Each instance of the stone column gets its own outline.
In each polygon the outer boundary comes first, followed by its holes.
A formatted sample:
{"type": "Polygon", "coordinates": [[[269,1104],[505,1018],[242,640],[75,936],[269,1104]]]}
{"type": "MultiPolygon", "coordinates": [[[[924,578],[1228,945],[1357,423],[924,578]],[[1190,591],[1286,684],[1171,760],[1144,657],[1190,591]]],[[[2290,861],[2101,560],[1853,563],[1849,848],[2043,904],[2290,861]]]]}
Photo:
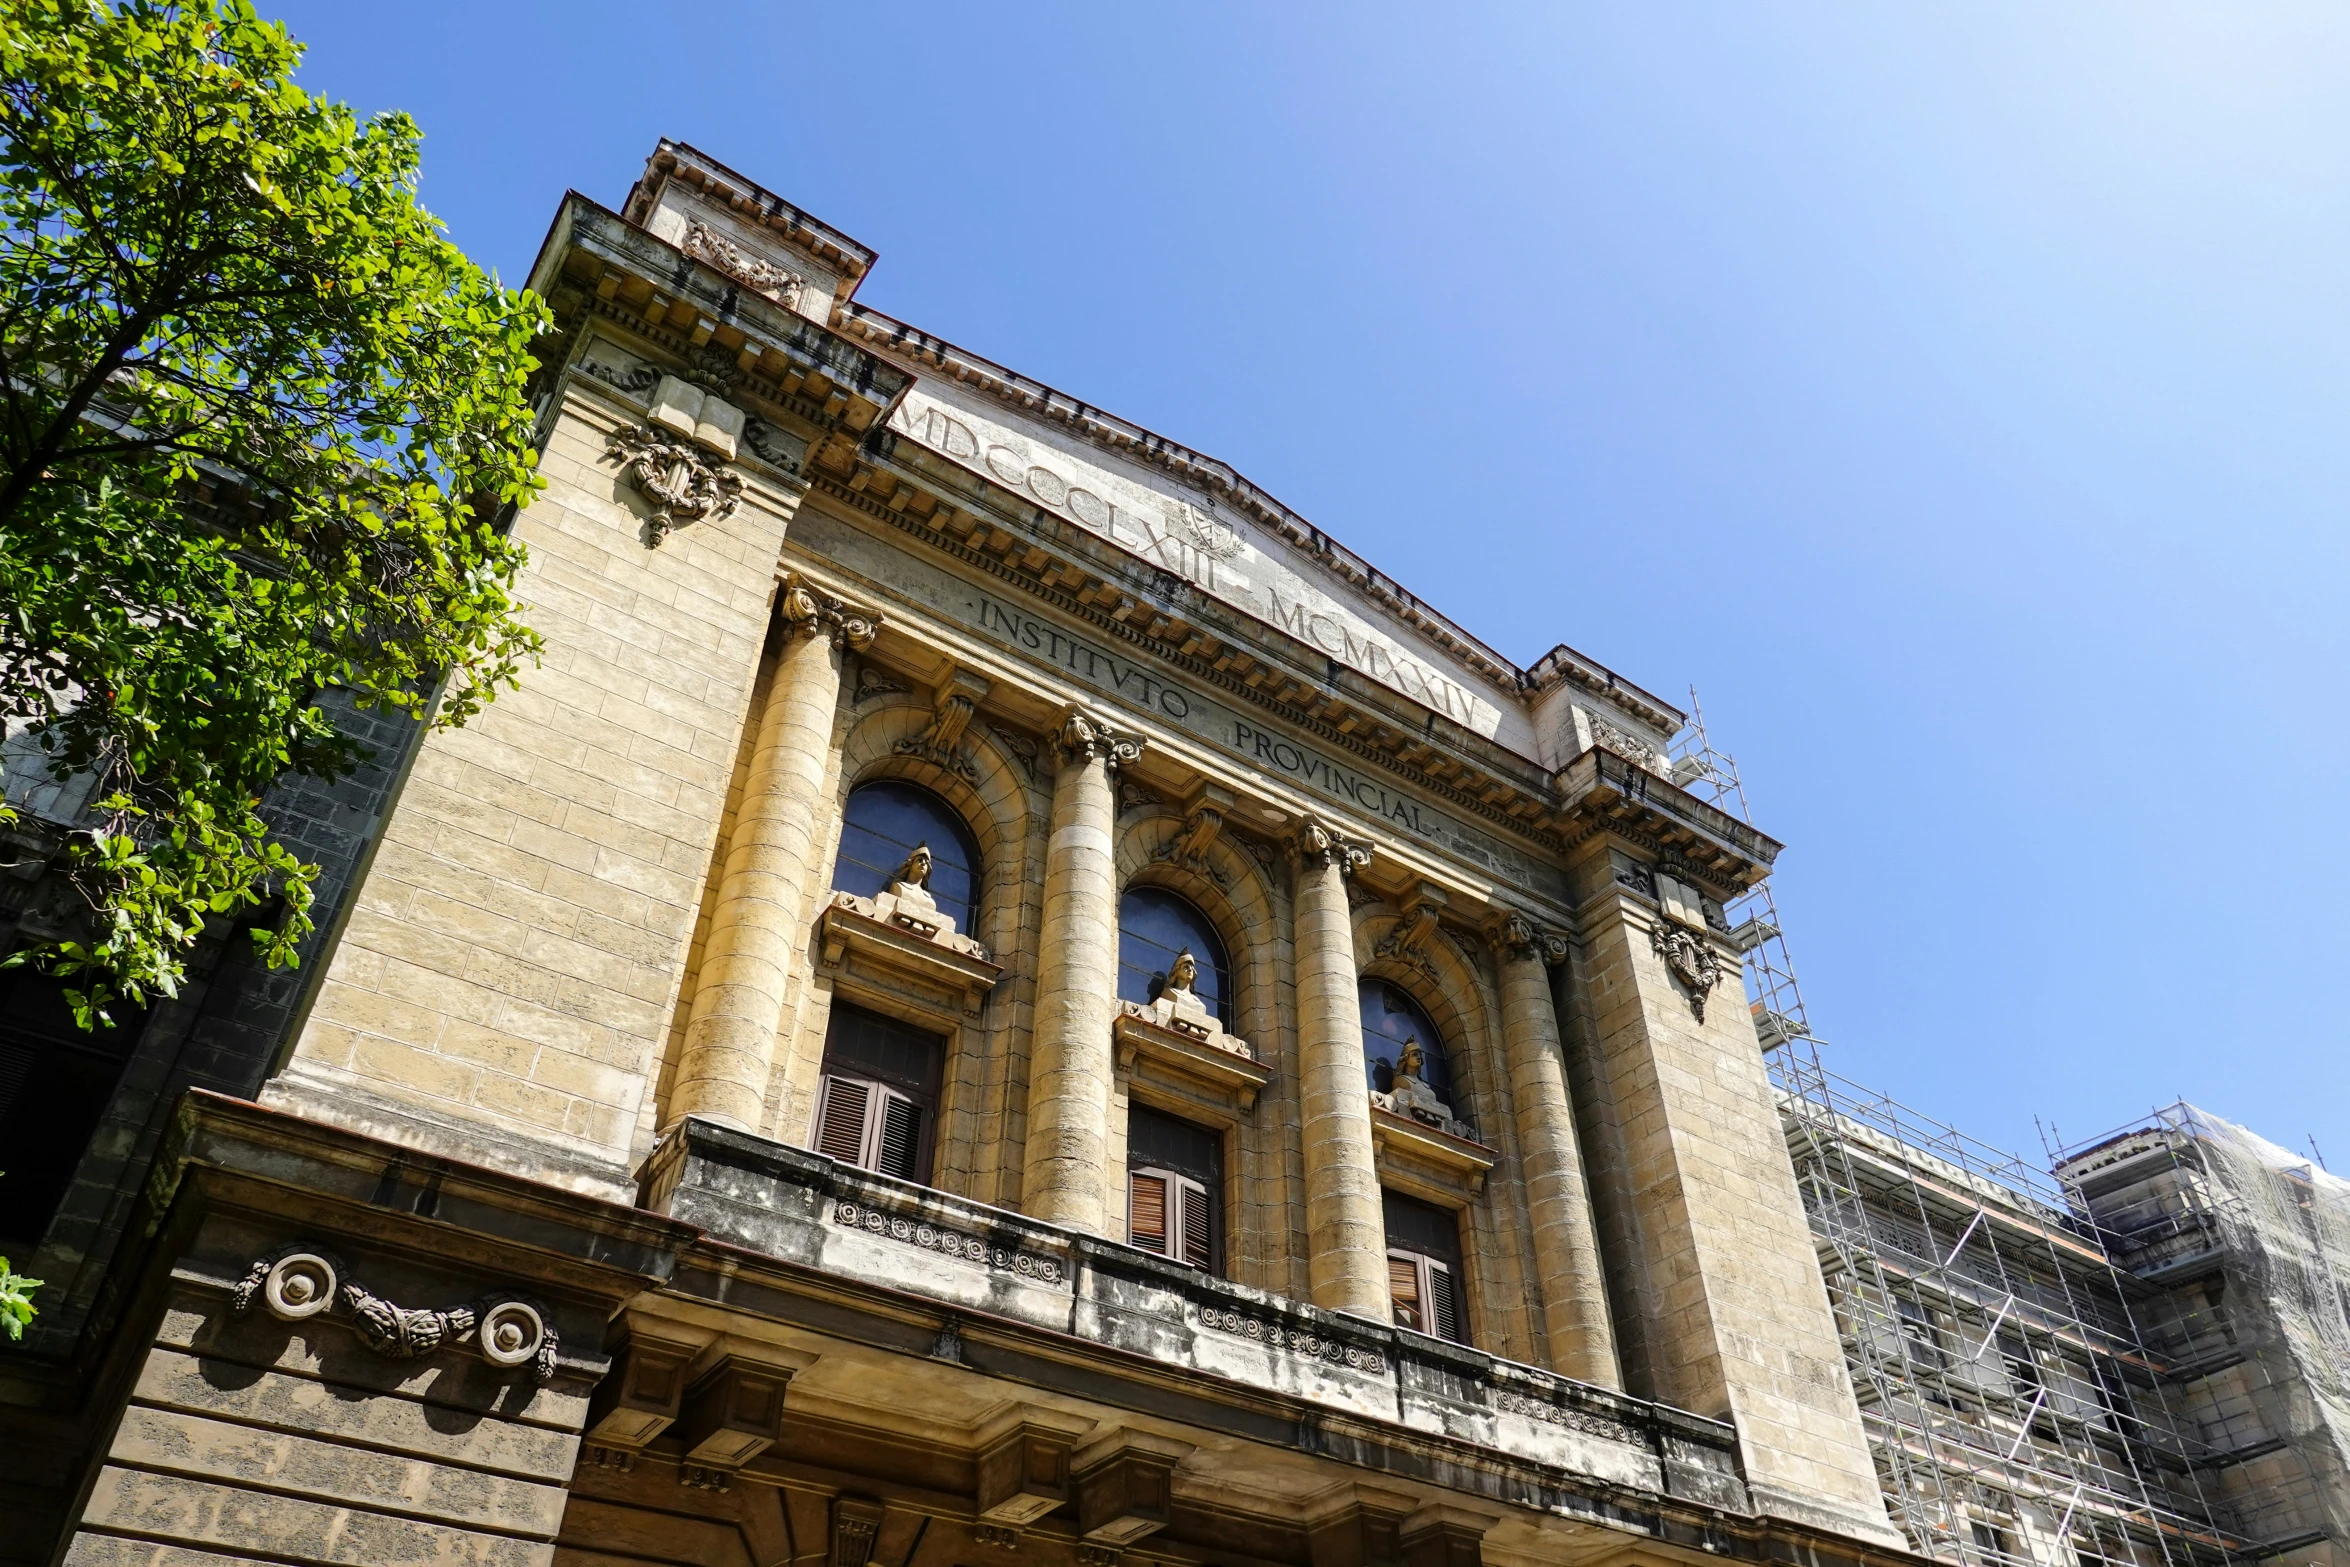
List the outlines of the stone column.
{"type": "Polygon", "coordinates": [[[1392,1320],[1380,1185],[1376,1169],[1351,915],[1344,879],[1372,856],[1369,846],[1343,838],[1320,822],[1308,820],[1293,843],[1300,1076],[1308,1214],[1310,1287],[1314,1304],[1384,1322],[1392,1320]]]}
{"type": "Polygon", "coordinates": [[[1605,1279],[1566,1079],[1559,1029],[1548,977],[1548,942],[1543,932],[1519,915],[1504,919],[1498,933],[1502,1026],[1551,1365],[1563,1375],[1618,1390],[1622,1381],[1606,1297],[1605,1279]]]}
{"type": "Polygon", "coordinates": [[[667,1115],[670,1122],[694,1114],[746,1131],[758,1133],[792,957],[806,946],[805,915],[810,883],[823,862],[815,834],[827,814],[824,796],[844,650],[869,644],[882,617],[821,592],[795,575],[786,581],[777,609],[784,640],[752,754],[702,962],[667,1115]]]}
{"type": "Polygon", "coordinates": [[[1107,1215],[1123,1211],[1123,1195],[1107,1191],[1110,1105],[1114,1082],[1112,1027],[1118,944],[1118,904],[1113,851],[1116,804],[1113,771],[1140,758],[1143,740],[1113,731],[1099,718],[1071,707],[1052,743],[1058,761],[1051,812],[1040,937],[1040,964],[1032,1035],[1022,1208],[1030,1217],[1094,1234],[1104,1234],[1107,1215]]]}

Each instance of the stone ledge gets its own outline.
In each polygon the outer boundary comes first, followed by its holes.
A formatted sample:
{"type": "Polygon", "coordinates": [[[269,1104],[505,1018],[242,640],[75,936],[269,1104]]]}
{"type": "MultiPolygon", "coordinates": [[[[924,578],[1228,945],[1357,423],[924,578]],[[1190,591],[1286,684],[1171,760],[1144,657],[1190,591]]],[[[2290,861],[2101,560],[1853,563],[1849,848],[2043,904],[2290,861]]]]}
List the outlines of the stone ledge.
{"type": "Polygon", "coordinates": [[[911,982],[917,992],[958,1000],[965,1016],[975,1017],[1004,971],[978,943],[901,913],[888,920],[875,917],[870,902],[836,891],[818,918],[818,946],[823,966],[833,970],[870,968],[901,984],[911,982]]]}
{"type": "Polygon", "coordinates": [[[1078,1234],[924,1187],[848,1167],[804,1150],[692,1118],[668,1134],[646,1165],[648,1206],[704,1230],[712,1240],[841,1280],[841,1289],[880,1289],[1098,1347],[1107,1357],[1090,1381],[1104,1387],[1150,1363],[1216,1386],[1223,1397],[1269,1397],[1483,1451],[1482,1464],[1501,1458],[1563,1471],[1612,1488],[1746,1514],[1750,1509],[1730,1426],[1388,1326],[1249,1289],[1117,1243],[1078,1234]]]}
{"type": "Polygon", "coordinates": [[[1139,1059],[1214,1099],[1233,1101],[1242,1115],[1252,1112],[1259,1094],[1275,1073],[1249,1055],[1211,1043],[1208,1035],[1195,1036],[1175,1026],[1160,1023],[1132,1002],[1124,1002],[1112,1025],[1119,1066],[1131,1072],[1139,1059]]]}

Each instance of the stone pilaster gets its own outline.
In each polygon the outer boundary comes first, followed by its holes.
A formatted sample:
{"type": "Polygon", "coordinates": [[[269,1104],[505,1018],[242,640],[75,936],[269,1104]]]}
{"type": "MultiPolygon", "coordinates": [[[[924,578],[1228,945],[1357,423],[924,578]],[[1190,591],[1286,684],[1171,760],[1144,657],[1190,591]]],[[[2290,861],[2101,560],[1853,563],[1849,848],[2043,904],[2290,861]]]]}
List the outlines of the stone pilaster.
{"type": "Polygon", "coordinates": [[[1547,937],[1530,922],[1513,914],[1501,924],[1498,941],[1503,1032],[1547,1339],[1553,1369],[1586,1382],[1619,1389],[1622,1385],[1585,1172],[1567,1086],[1558,1025],[1547,973],[1547,937]]]}
{"type": "Polygon", "coordinates": [[[1298,1024],[1311,1292],[1314,1304],[1382,1321],[1391,1319],[1383,1217],[1365,1072],[1352,918],[1344,880],[1371,857],[1371,849],[1309,819],[1290,847],[1294,863],[1298,1024]]]}
{"type": "Polygon", "coordinates": [[[1734,955],[1709,933],[1678,922],[1616,883],[1603,847],[1576,872],[1583,886],[1577,1004],[1588,1027],[1589,1074],[1609,1143],[1594,1153],[1593,1180],[1609,1189],[1610,1230],[1636,1242],[1610,1249],[1606,1260],[1625,1326],[1627,1378],[1642,1396],[1735,1424],[1756,1511],[1877,1542],[1899,1543],[1885,1510],[1734,955]]]}
{"type": "Polygon", "coordinates": [[[1111,1190],[1109,1117],[1114,1078],[1112,1029],[1117,965],[1117,893],[1113,849],[1116,804],[1114,770],[1139,758],[1144,742],[1072,707],[1052,741],[1057,763],[1047,854],[1031,1054],[1022,1210],[1040,1220],[1095,1234],[1106,1233],[1106,1217],[1123,1209],[1123,1196],[1111,1190]]]}
{"type": "Polygon", "coordinates": [[[740,1129],[758,1132],[793,955],[805,948],[805,914],[811,883],[823,861],[815,835],[825,816],[824,787],[844,649],[867,645],[878,628],[880,615],[837,599],[795,577],[786,584],[777,606],[785,640],[760,725],[715,907],[666,1118],[700,1115],[740,1129]]]}

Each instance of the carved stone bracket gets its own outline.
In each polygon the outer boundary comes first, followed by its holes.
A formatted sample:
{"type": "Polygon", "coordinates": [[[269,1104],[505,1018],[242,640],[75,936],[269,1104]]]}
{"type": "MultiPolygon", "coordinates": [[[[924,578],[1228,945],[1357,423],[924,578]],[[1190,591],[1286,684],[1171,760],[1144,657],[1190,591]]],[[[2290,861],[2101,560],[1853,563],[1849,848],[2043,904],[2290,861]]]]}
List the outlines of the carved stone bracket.
{"type": "Polygon", "coordinates": [[[701,521],[722,521],[736,511],[744,480],[693,442],[648,424],[612,431],[607,440],[608,455],[621,464],[621,478],[644,499],[650,509],[645,524],[647,547],[657,547],[674,528],[701,521]]]}
{"type": "Polygon", "coordinates": [[[991,688],[988,680],[967,671],[957,670],[937,690],[932,721],[921,734],[898,740],[892,752],[928,760],[976,785],[978,778],[977,766],[960,741],[979,704],[991,688]]]}
{"type": "Polygon", "coordinates": [[[1413,969],[1433,982],[1440,977],[1431,951],[1439,930],[1439,917],[1447,902],[1441,889],[1424,883],[1407,902],[1399,921],[1375,946],[1374,955],[1413,969]]]}
{"type": "Polygon", "coordinates": [[[844,1495],[834,1499],[830,1548],[830,1567],[865,1567],[872,1557],[877,1534],[885,1512],[882,1503],[868,1498],[844,1495]]]}
{"type": "Polygon", "coordinates": [[[243,1316],[258,1295],[272,1315],[289,1322],[303,1321],[340,1310],[366,1348],[388,1359],[415,1359],[469,1340],[488,1363],[501,1370],[529,1365],[541,1384],[553,1378],[560,1337],[543,1308],[519,1294],[493,1293],[444,1309],[404,1308],[364,1288],[333,1253],[298,1244],[258,1258],[230,1295],[232,1313],[243,1316]]]}
{"type": "Polygon", "coordinates": [[[1685,991],[1694,1017],[1701,1023],[1704,1019],[1706,1001],[1712,989],[1723,977],[1723,965],[1710,944],[1689,930],[1660,921],[1651,926],[1649,934],[1652,947],[1673,978],[1685,991]]]}
{"type": "Polygon", "coordinates": [[[1335,864],[1345,876],[1349,876],[1372,861],[1374,850],[1369,843],[1345,837],[1327,824],[1315,818],[1307,818],[1288,845],[1291,857],[1301,868],[1335,864]]]}
{"type": "Polygon", "coordinates": [[[1065,711],[1060,725],[1051,740],[1059,764],[1065,766],[1078,762],[1101,761],[1113,771],[1139,761],[1147,742],[1140,736],[1114,730],[1106,720],[1073,706],[1065,711]]]}
{"type": "Polygon", "coordinates": [[[776,610],[790,635],[825,635],[838,647],[857,649],[870,644],[884,620],[879,612],[849,603],[818,588],[796,573],[786,575],[776,610]]]}
{"type": "Polygon", "coordinates": [[[1226,814],[1237,802],[1229,791],[1212,784],[1202,784],[1185,802],[1187,813],[1181,829],[1153,851],[1153,861],[1172,864],[1209,878],[1220,887],[1229,887],[1230,877],[1209,855],[1222,832],[1226,814]]]}

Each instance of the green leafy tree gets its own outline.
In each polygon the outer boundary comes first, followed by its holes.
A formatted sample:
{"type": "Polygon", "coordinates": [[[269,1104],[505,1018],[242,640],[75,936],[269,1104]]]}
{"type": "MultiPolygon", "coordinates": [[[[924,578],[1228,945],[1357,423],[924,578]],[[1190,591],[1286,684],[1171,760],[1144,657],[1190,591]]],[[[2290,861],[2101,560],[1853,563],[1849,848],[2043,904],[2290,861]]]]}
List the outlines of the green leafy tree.
{"type": "Polygon", "coordinates": [[[6,1257],[0,1257],[0,1325],[12,1341],[21,1340],[24,1328],[37,1312],[30,1299],[30,1292],[44,1284],[43,1280],[25,1277],[11,1272],[6,1257]]]}
{"type": "Polygon", "coordinates": [[[98,797],[66,860],[89,915],[77,938],[15,953],[64,978],[84,1027],[104,1025],[109,1003],[175,992],[188,947],[208,917],[277,903],[253,938],[273,966],[294,961],[316,873],[276,841],[256,810],[263,789],[289,769],[332,779],[364,758],[316,705],[323,689],[461,724],[539,649],[508,595],[523,553],[498,523],[538,487],[525,387],[546,309],[473,266],[417,203],[419,129],[399,113],[364,121],[293,83],[301,49],[242,0],[172,5],[143,0],[0,0],[0,716],[36,728],[53,774],[95,773],[98,797]]]}

